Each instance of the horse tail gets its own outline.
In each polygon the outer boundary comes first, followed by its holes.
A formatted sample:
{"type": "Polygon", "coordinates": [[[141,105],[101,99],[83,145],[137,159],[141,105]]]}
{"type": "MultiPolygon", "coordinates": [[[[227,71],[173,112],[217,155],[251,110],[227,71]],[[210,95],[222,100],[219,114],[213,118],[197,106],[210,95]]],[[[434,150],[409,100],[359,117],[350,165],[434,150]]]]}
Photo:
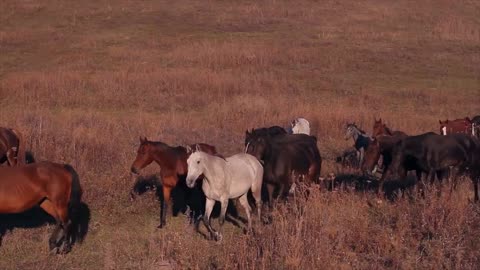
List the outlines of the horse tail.
{"type": "Polygon", "coordinates": [[[70,223],[71,221],[69,232],[67,236],[69,240],[73,245],[77,240],[81,242],[84,238],[88,230],[88,225],[90,218],[90,212],[87,206],[81,202],[82,196],[82,189],[80,184],[80,180],[78,174],[72,166],[68,164],[64,164],[64,168],[68,171],[71,177],[71,181],[70,198],[68,204],[68,216],[70,223]]]}
{"type": "Polygon", "coordinates": [[[17,155],[17,166],[21,165],[25,165],[26,160],[25,155],[26,155],[25,146],[22,133],[17,130],[13,129],[11,129],[11,130],[17,138],[18,142],[17,155]]]}

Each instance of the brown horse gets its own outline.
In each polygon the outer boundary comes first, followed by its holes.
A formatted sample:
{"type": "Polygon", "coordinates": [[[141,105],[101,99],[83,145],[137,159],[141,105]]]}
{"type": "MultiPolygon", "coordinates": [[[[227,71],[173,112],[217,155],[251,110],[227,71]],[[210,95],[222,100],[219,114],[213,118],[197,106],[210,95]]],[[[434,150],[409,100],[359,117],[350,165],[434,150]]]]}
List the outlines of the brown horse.
{"type": "Polygon", "coordinates": [[[59,253],[66,253],[70,251],[73,244],[83,235],[79,235],[80,217],[79,213],[81,205],[82,190],[80,185],[79,178],[73,167],[67,164],[59,164],[51,162],[40,162],[18,167],[0,167],[0,214],[10,214],[23,212],[36,206],[39,206],[56,220],[57,224],[56,228],[50,238],[49,243],[50,250],[59,253]]]}
{"type": "Polygon", "coordinates": [[[407,134],[401,131],[391,131],[382,120],[381,118],[378,120],[374,119],[374,121],[372,137],[377,137],[381,135],[400,136],[406,136],[407,134]]]}
{"type": "Polygon", "coordinates": [[[381,178],[380,177],[379,191],[382,191],[385,178],[387,174],[385,173],[388,169],[392,161],[392,155],[395,145],[408,136],[400,134],[391,136],[387,135],[381,135],[374,138],[372,142],[366,150],[363,164],[361,165],[362,171],[368,174],[373,174],[376,172],[379,160],[381,156],[383,157],[382,162],[383,168],[383,172],[381,178]]]}
{"type": "Polygon", "coordinates": [[[23,141],[22,134],[18,131],[14,129],[0,127],[0,164],[7,162],[9,166],[23,165],[25,162],[25,146],[23,141]]]}
{"type": "Polygon", "coordinates": [[[214,146],[202,143],[191,145],[187,147],[180,146],[172,147],[162,142],[149,141],[146,137],[140,137],[140,145],[138,149],[136,158],[131,167],[131,172],[134,174],[138,174],[140,170],[155,161],[160,167],[160,175],[162,183],[163,199],[161,204],[160,219],[160,224],[157,228],[163,228],[166,224],[166,214],[172,191],[177,185],[180,179],[184,180],[187,174],[187,159],[190,154],[196,150],[200,150],[216,156],[217,152],[214,146]]]}
{"type": "Polygon", "coordinates": [[[466,118],[453,120],[449,120],[443,121],[439,120],[440,128],[440,134],[443,135],[449,135],[459,133],[463,133],[469,135],[475,135],[473,127],[472,122],[467,116],[466,118]]]}

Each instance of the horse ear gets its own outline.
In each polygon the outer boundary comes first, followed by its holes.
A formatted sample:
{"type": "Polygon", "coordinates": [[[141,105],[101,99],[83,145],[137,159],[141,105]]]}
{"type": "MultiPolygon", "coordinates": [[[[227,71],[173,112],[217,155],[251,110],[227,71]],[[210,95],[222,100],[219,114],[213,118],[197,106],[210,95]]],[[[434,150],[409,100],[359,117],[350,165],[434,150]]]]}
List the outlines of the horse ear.
{"type": "Polygon", "coordinates": [[[144,143],[145,141],[145,139],[141,136],[140,135],[139,139],[141,143],[144,143]]]}
{"type": "Polygon", "coordinates": [[[250,131],[249,133],[248,128],[245,132],[246,135],[250,135],[250,131]]]}
{"type": "Polygon", "coordinates": [[[443,124],[443,123],[440,119],[439,122],[440,125],[443,124]]]}
{"type": "Polygon", "coordinates": [[[196,147],[196,151],[201,151],[200,147],[197,143],[195,146],[196,147]]]}
{"type": "Polygon", "coordinates": [[[188,145],[184,148],[186,148],[187,153],[189,153],[193,152],[191,147],[189,146],[191,145],[188,145]]]}

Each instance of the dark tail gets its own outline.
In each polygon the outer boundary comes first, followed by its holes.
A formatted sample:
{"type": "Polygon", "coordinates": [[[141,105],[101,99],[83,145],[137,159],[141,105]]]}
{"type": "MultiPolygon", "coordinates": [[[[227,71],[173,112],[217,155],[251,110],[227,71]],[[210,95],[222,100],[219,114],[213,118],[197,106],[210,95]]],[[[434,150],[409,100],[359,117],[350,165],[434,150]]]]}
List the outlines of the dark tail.
{"type": "Polygon", "coordinates": [[[69,231],[68,236],[67,236],[72,244],[77,241],[82,242],[85,236],[88,231],[88,225],[90,218],[90,212],[88,208],[85,204],[81,202],[82,194],[82,189],[80,183],[79,177],[77,173],[71,165],[65,163],[64,168],[70,173],[71,177],[71,184],[70,199],[68,205],[68,212],[69,220],[71,223],[69,231]]]}
{"type": "Polygon", "coordinates": [[[21,165],[25,165],[26,161],[25,154],[25,141],[24,143],[22,132],[21,134],[18,130],[12,129],[11,130],[15,135],[16,136],[18,141],[17,158],[17,166],[21,165]]]}

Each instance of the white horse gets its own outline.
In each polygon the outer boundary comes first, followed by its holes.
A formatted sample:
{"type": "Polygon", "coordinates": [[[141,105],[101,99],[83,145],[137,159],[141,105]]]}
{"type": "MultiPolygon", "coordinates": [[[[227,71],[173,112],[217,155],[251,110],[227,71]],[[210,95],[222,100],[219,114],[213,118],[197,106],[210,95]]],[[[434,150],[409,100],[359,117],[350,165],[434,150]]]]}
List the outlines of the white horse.
{"type": "Polygon", "coordinates": [[[291,123],[291,129],[293,134],[305,134],[310,135],[310,125],[309,121],[304,118],[295,118],[291,123]]]}
{"type": "Polygon", "coordinates": [[[217,241],[222,239],[221,231],[225,220],[225,215],[229,199],[239,198],[240,203],[244,208],[246,212],[248,221],[248,230],[252,228],[251,213],[251,209],[249,205],[247,196],[250,189],[256,202],[259,220],[261,216],[261,189],[263,178],[263,167],[257,159],[251,155],[242,153],[234,155],[225,159],[221,157],[208,154],[204,152],[199,151],[192,153],[187,160],[188,170],[186,181],[188,187],[193,188],[198,177],[203,174],[204,178],[202,188],[206,196],[206,205],[205,214],[203,218],[204,223],[210,234],[217,241]],[[218,232],[214,230],[210,224],[210,216],[216,200],[221,203],[220,228],[218,232]]]}

